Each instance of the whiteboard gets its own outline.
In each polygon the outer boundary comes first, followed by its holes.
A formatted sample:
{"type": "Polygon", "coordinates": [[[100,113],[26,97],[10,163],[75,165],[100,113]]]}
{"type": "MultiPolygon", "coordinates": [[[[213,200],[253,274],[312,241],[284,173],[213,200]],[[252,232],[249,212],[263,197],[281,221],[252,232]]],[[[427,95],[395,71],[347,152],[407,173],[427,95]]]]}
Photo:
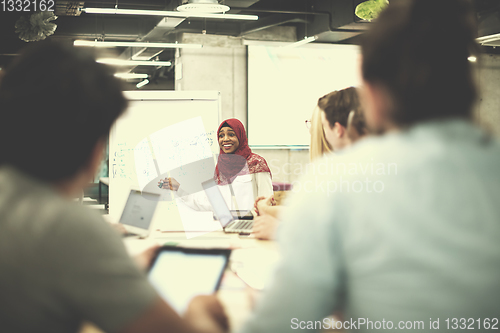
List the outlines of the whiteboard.
{"type": "MultiPolygon", "coordinates": [[[[204,92],[182,91],[132,91],[124,93],[129,102],[129,107],[123,115],[119,117],[110,131],[109,146],[109,212],[112,219],[118,221],[131,188],[138,190],[162,194],[163,201],[158,206],[153,223],[177,220],[179,224],[180,218],[177,206],[169,190],[160,190],[157,185],[159,180],[169,176],[172,169],[180,170],[185,165],[191,165],[197,161],[211,160],[219,151],[216,133],[221,117],[220,100],[220,93],[212,91],[204,92]]],[[[213,177],[213,170],[207,170],[207,177],[213,177]]]]}
{"type": "Polygon", "coordinates": [[[308,146],[310,142],[309,132],[305,126],[305,121],[310,118],[319,98],[332,91],[354,86],[359,86],[360,80],[359,68],[360,58],[359,46],[350,45],[340,45],[310,44],[295,48],[289,48],[281,46],[253,45],[248,45],[248,129],[249,143],[252,147],[263,146],[308,146]]]}

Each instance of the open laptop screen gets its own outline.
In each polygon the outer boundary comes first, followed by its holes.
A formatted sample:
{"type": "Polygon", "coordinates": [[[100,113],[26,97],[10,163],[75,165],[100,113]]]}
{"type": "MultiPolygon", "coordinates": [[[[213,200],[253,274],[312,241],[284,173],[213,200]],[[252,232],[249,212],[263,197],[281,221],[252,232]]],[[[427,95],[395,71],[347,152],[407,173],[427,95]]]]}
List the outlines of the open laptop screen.
{"type": "Polygon", "coordinates": [[[143,192],[135,190],[131,190],[120,219],[120,223],[126,225],[143,229],[149,229],[149,227],[159,199],[159,195],[156,194],[143,192]]]}
{"type": "Polygon", "coordinates": [[[233,222],[233,217],[219,189],[214,180],[210,180],[201,184],[206,194],[213,209],[215,215],[220,222],[223,228],[227,226],[232,220],[233,222]]]}

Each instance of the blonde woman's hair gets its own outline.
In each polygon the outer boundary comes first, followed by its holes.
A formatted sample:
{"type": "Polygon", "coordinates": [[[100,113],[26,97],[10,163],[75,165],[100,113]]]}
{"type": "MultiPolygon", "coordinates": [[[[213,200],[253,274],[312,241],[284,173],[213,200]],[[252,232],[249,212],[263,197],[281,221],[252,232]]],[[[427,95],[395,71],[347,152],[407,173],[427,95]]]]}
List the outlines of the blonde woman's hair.
{"type": "Polygon", "coordinates": [[[322,110],[317,106],[316,106],[312,113],[311,120],[311,131],[310,154],[310,160],[313,161],[321,157],[325,154],[331,152],[332,150],[326,139],[323,128],[322,124],[321,115],[322,110]]]}

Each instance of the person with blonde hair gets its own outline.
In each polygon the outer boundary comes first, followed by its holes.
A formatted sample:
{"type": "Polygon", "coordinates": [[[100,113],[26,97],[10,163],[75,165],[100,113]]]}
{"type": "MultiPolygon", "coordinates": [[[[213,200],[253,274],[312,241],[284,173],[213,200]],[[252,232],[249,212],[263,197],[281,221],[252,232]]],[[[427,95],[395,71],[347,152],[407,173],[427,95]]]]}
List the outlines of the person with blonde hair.
{"type": "MultiPolygon", "coordinates": [[[[311,136],[310,153],[310,158],[311,162],[319,158],[328,153],[338,151],[353,143],[353,140],[349,137],[347,129],[350,113],[362,115],[358,93],[356,87],[349,87],[344,89],[334,91],[327,94],[318,99],[317,105],[313,112],[310,122],[310,132],[311,136]]],[[[363,133],[355,139],[367,133],[367,130],[360,128],[363,133]]]]}
{"type": "Polygon", "coordinates": [[[322,97],[318,100],[318,108],[323,111],[320,115],[325,137],[331,148],[335,152],[343,149],[352,143],[347,132],[349,114],[353,111],[360,110],[360,103],[358,93],[356,87],[349,87],[344,89],[332,92],[322,97]]]}
{"type": "MultiPolygon", "coordinates": [[[[309,125],[309,129],[311,137],[310,144],[310,160],[313,164],[326,154],[338,151],[350,145],[368,133],[364,123],[357,90],[353,87],[343,89],[331,92],[318,99],[317,105],[314,109],[310,120],[305,122],[309,125]]],[[[255,209],[259,216],[255,218],[253,230],[254,236],[260,239],[273,239],[279,224],[279,218],[282,212],[282,206],[275,206],[273,196],[268,197],[258,197],[255,203],[255,209]]]]}
{"type": "Polygon", "coordinates": [[[333,152],[325,136],[325,131],[324,133],[321,114],[324,112],[317,105],[313,110],[311,117],[309,121],[310,142],[309,153],[310,161],[313,162],[324,155],[333,152]]]}

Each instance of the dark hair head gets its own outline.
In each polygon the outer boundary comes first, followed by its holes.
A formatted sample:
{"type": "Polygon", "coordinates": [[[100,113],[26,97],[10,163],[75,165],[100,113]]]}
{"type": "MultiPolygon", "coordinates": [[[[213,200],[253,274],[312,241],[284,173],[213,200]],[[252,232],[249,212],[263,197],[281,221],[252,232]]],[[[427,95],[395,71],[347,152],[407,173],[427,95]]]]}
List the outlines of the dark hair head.
{"type": "Polygon", "coordinates": [[[369,130],[366,124],[365,118],[363,112],[359,109],[357,110],[352,110],[349,115],[348,120],[347,130],[347,134],[352,143],[353,143],[369,133],[369,130]]]}
{"type": "Polygon", "coordinates": [[[351,87],[340,90],[334,91],[325,95],[318,100],[318,107],[325,112],[326,117],[332,127],[337,122],[346,128],[349,114],[353,110],[360,109],[360,101],[355,87],[351,87]]]}
{"type": "Polygon", "coordinates": [[[227,122],[223,122],[219,127],[219,133],[221,129],[225,127],[227,127],[231,128],[231,127],[227,122]]]}
{"type": "Polygon", "coordinates": [[[476,94],[468,58],[477,48],[475,42],[476,33],[475,18],[472,5],[469,0],[408,0],[391,3],[380,15],[370,31],[365,34],[362,43],[362,53],[363,57],[362,68],[363,78],[368,82],[382,85],[389,93],[393,104],[392,120],[395,124],[405,126],[426,120],[447,117],[469,117],[476,94]]]}
{"type": "Polygon", "coordinates": [[[47,181],[57,181],[71,178],[90,161],[91,154],[98,140],[105,138],[112,124],[128,105],[123,95],[119,83],[106,66],[95,62],[93,58],[82,52],[53,42],[45,41],[28,46],[6,71],[0,83],[0,165],[8,164],[36,178],[47,181]]]}

